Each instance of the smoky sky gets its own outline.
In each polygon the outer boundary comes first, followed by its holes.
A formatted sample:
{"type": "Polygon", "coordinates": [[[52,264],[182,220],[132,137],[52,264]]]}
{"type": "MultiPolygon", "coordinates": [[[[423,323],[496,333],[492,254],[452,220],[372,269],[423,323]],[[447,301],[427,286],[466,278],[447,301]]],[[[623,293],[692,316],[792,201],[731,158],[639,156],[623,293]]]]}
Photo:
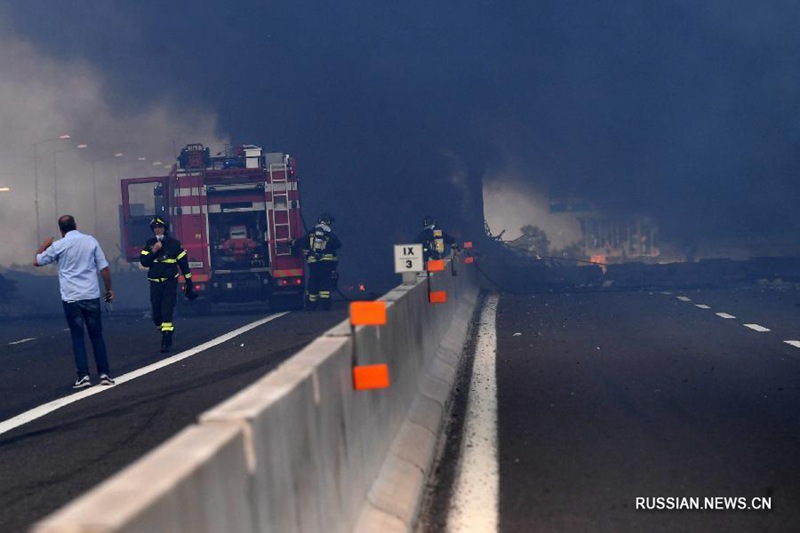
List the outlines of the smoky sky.
{"type": "Polygon", "coordinates": [[[549,196],[588,199],[609,213],[644,213],[656,218],[666,238],[684,239],[695,235],[781,233],[798,230],[798,109],[800,105],[800,10],[794,1],[684,0],[494,0],[374,2],[370,0],[201,2],[102,1],[10,1],[2,11],[10,27],[44,54],[63,61],[81,58],[105,74],[108,105],[133,114],[166,102],[184,116],[199,110],[215,112],[219,137],[294,153],[299,160],[307,211],[329,210],[337,216],[346,245],[389,266],[389,260],[371,250],[414,236],[424,213],[436,214],[450,229],[469,236],[482,232],[481,179],[488,175],[536,189],[549,196]],[[508,159],[514,159],[515,173],[502,177],[508,159]]]}

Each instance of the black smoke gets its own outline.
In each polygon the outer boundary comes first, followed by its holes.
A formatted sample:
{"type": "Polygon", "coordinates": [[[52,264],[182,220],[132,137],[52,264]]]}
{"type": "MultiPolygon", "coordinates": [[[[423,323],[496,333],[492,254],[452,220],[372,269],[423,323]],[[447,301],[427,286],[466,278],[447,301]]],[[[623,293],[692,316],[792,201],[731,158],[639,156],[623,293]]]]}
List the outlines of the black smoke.
{"type": "Polygon", "coordinates": [[[54,57],[83,58],[107,73],[111,105],[133,112],[166,101],[186,115],[199,106],[217,111],[221,136],[295,154],[299,160],[308,217],[324,209],[336,214],[350,273],[369,280],[369,271],[391,272],[391,243],[413,238],[425,213],[436,214],[450,230],[473,239],[483,231],[480,181],[488,169],[502,165],[506,153],[529,168],[529,174],[515,177],[552,195],[586,198],[611,213],[638,212],[656,217],[665,239],[798,233],[798,131],[800,39],[800,13],[794,2],[652,0],[433,1],[377,2],[366,0],[331,2],[318,0],[215,2],[92,1],[77,3],[11,1],[5,9],[15,30],[54,57]]]}

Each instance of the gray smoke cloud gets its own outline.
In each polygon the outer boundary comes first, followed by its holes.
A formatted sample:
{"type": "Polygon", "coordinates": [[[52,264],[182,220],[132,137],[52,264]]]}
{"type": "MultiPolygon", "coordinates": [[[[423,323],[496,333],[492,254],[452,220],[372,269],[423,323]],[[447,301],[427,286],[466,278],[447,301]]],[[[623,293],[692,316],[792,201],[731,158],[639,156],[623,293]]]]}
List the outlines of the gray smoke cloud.
{"type": "MultiPolygon", "coordinates": [[[[63,65],[79,70],[82,58],[102,75],[97,89],[112,112],[104,154],[120,149],[111,145],[130,141],[130,127],[120,116],[165,114],[164,126],[173,126],[182,106],[214,110],[219,116],[218,131],[210,122],[205,130],[298,156],[306,212],[333,211],[349,251],[343,255],[344,273],[361,268],[344,264],[359,253],[363,270],[391,272],[390,241],[402,242],[417,229],[422,214],[435,214],[450,228],[474,239],[482,231],[481,178],[516,199],[526,197],[538,207],[551,198],[585,199],[609,216],[648,215],[658,222],[661,238],[692,246],[691,239],[759,241],[767,236],[789,243],[800,231],[797,212],[800,134],[795,113],[800,104],[800,13],[794,0],[759,2],[748,0],[571,0],[434,2],[413,0],[388,5],[361,0],[332,3],[319,0],[240,1],[235,7],[218,2],[86,1],[81,3],[8,1],[0,7],[16,31],[63,65]],[[214,38],[197,38],[197,28],[209,28],[214,38]]],[[[43,114],[39,122],[58,120],[29,135],[27,143],[53,135],[52,129],[96,126],[104,121],[81,111],[85,123],[67,113],[43,114]]],[[[521,202],[507,224],[536,223],[521,202]]],[[[172,132],[151,130],[152,137],[170,155],[172,132]]],[[[88,156],[81,152],[59,154],[59,162],[88,156]]],[[[114,176],[114,160],[97,164],[114,176]]],[[[541,208],[531,209],[536,220],[541,208]]]]}
{"type": "Polygon", "coordinates": [[[172,102],[137,103],[135,114],[111,104],[115,99],[103,74],[86,61],[78,59],[55,59],[40,52],[30,43],[14,35],[5,28],[0,39],[0,143],[0,187],[9,187],[11,191],[0,193],[0,222],[4,229],[4,244],[0,249],[0,266],[29,264],[37,246],[35,206],[36,173],[38,177],[39,214],[42,238],[58,234],[56,221],[59,214],[73,214],[81,231],[96,234],[110,260],[118,259],[120,238],[118,212],[120,197],[119,178],[164,175],[174,160],[174,153],[186,142],[200,142],[220,150],[227,141],[215,134],[217,116],[208,110],[184,112],[172,102]],[[57,139],[62,134],[70,134],[70,140],[57,139]],[[95,193],[97,201],[97,219],[94,212],[95,193]],[[34,165],[34,143],[38,157],[34,165]]]}

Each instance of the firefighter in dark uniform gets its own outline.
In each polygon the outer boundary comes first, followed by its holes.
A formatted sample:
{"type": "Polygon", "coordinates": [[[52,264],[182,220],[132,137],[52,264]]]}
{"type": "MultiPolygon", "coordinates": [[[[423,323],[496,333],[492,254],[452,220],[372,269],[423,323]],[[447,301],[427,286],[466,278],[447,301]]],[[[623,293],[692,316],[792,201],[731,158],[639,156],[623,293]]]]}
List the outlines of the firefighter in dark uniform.
{"type": "Polygon", "coordinates": [[[187,252],[183,249],[180,241],[169,236],[167,228],[168,224],[164,217],[155,216],[149,225],[155,236],[147,241],[140,255],[140,263],[149,269],[147,274],[150,287],[150,296],[152,319],[162,335],[161,346],[161,352],[167,352],[171,350],[174,327],[172,320],[174,308],[176,304],[179,269],[183,273],[185,280],[185,294],[188,299],[193,300],[197,297],[194,288],[188,263],[187,252]]]}
{"type": "Polygon", "coordinates": [[[459,246],[454,238],[442,230],[438,225],[436,219],[429,215],[424,217],[423,222],[423,230],[417,237],[414,242],[423,244],[423,257],[424,261],[442,259],[446,257],[448,245],[454,249],[458,250],[459,246]]]}
{"type": "Polygon", "coordinates": [[[319,216],[315,227],[304,236],[301,242],[303,252],[308,266],[309,276],[306,294],[307,309],[314,311],[321,302],[322,310],[328,310],[332,307],[331,292],[335,287],[337,273],[336,269],[338,264],[337,250],[341,247],[341,243],[337,236],[332,232],[331,227],[334,220],[330,214],[324,213],[319,216]]]}

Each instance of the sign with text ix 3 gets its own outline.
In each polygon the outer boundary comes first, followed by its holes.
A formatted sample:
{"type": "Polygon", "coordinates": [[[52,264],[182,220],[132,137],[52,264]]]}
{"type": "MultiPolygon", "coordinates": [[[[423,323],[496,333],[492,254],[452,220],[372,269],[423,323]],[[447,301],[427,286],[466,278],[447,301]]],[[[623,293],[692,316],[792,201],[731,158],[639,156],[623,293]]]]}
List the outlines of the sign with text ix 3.
{"type": "Polygon", "coordinates": [[[424,272],[425,270],[423,259],[423,249],[422,244],[400,244],[394,246],[395,273],[414,272],[424,272]]]}

